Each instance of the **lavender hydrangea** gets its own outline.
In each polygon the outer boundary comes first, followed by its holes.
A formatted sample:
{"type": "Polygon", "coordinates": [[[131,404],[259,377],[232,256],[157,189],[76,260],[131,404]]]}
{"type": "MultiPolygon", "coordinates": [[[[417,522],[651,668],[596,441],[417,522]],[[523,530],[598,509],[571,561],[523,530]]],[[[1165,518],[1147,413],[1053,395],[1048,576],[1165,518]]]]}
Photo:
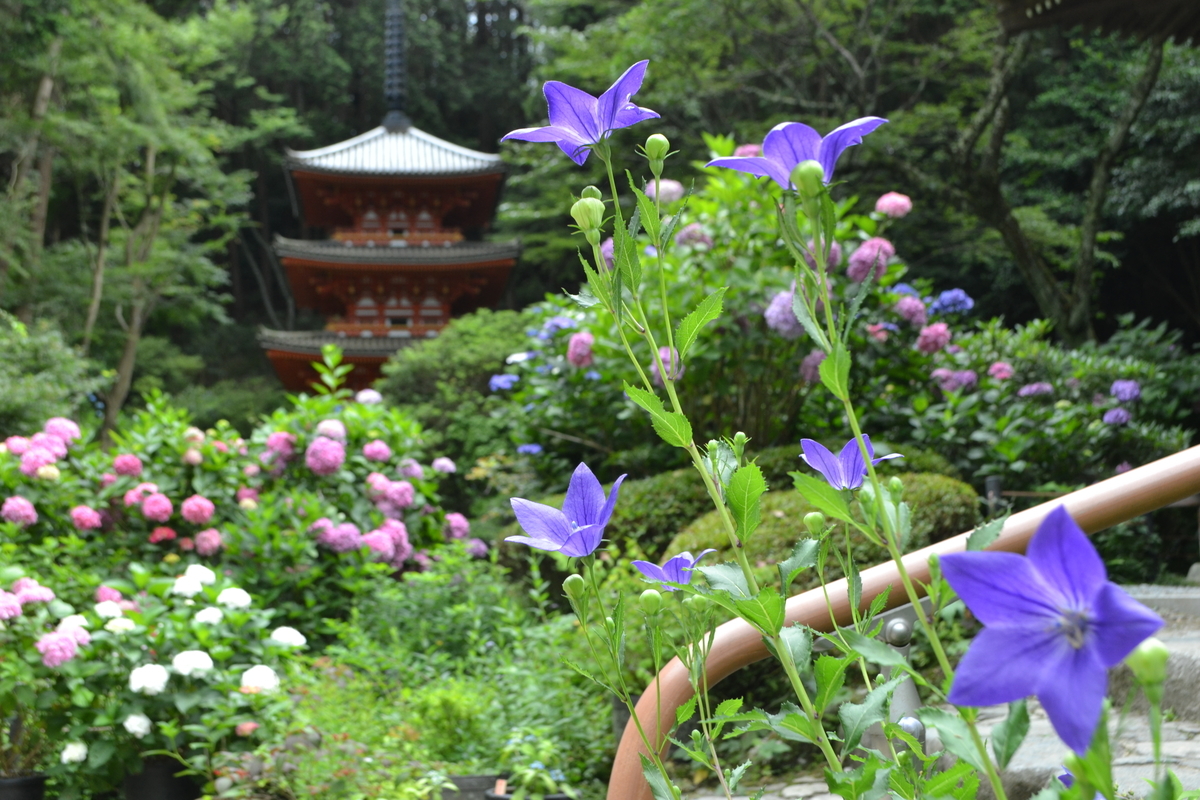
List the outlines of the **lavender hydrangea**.
{"type": "Polygon", "coordinates": [[[787,339],[793,340],[798,338],[804,334],[804,329],[793,311],[794,290],[780,291],[775,295],[764,312],[764,318],[768,327],[787,339]]]}
{"type": "Polygon", "coordinates": [[[1052,394],[1054,390],[1051,384],[1047,382],[1034,382],[1023,386],[1018,389],[1017,393],[1019,397],[1028,397],[1052,394]]]}
{"type": "Polygon", "coordinates": [[[1141,388],[1139,382],[1135,380],[1127,380],[1121,379],[1113,382],[1110,389],[1111,395],[1119,401],[1123,403],[1133,402],[1139,400],[1141,396],[1141,388]]]}
{"type": "Polygon", "coordinates": [[[930,313],[935,315],[951,313],[965,313],[971,310],[976,303],[961,287],[942,291],[937,298],[930,305],[930,313]]]}
{"type": "Polygon", "coordinates": [[[1113,426],[1122,426],[1128,424],[1131,420],[1131,415],[1129,411],[1120,407],[1116,407],[1105,412],[1102,418],[1104,423],[1113,426]]]}
{"type": "Polygon", "coordinates": [[[345,448],[341,442],[324,436],[318,436],[311,442],[306,450],[305,459],[306,466],[316,474],[324,476],[336,473],[342,466],[345,460],[345,448]]]}

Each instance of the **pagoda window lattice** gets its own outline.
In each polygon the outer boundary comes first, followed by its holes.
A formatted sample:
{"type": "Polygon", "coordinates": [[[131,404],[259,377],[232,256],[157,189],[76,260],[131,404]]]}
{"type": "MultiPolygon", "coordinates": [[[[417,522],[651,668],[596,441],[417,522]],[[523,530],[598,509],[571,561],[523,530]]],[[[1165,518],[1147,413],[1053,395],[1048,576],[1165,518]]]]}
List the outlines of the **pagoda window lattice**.
{"type": "Polygon", "coordinates": [[[427,326],[444,324],[447,320],[447,312],[444,306],[439,299],[431,296],[422,301],[420,309],[420,323],[427,326]]]}
{"type": "Polygon", "coordinates": [[[412,324],[414,313],[414,307],[411,301],[405,297],[400,298],[392,297],[387,301],[384,311],[388,326],[408,326],[412,324]]]}
{"type": "Polygon", "coordinates": [[[387,219],[387,227],[390,232],[395,235],[404,235],[410,226],[410,222],[407,213],[402,210],[393,210],[389,212],[387,219]]]}
{"type": "Polygon", "coordinates": [[[360,229],[364,231],[379,231],[381,228],[379,216],[375,211],[368,209],[362,216],[360,222],[360,229]]]}
{"type": "Polygon", "coordinates": [[[438,229],[437,221],[430,212],[426,210],[422,210],[417,215],[415,223],[415,230],[422,232],[432,232],[438,229]]]}
{"type": "Polygon", "coordinates": [[[364,296],[358,300],[355,304],[353,312],[355,322],[359,324],[378,324],[379,320],[379,310],[377,302],[369,297],[364,296]]]}

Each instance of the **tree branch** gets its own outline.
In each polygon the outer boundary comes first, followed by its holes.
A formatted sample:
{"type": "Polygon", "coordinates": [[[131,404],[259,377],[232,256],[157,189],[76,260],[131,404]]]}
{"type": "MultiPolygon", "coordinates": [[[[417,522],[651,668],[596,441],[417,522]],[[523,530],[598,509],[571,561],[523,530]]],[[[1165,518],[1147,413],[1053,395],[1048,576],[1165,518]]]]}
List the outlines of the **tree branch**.
{"type": "Polygon", "coordinates": [[[987,97],[968,125],[960,134],[951,151],[961,167],[966,167],[977,142],[989,123],[993,122],[997,110],[1006,95],[1007,89],[1013,78],[1017,67],[1024,58],[1028,48],[1028,37],[1024,35],[1018,36],[1010,51],[1007,34],[1001,33],[997,45],[991,80],[987,97]]]}

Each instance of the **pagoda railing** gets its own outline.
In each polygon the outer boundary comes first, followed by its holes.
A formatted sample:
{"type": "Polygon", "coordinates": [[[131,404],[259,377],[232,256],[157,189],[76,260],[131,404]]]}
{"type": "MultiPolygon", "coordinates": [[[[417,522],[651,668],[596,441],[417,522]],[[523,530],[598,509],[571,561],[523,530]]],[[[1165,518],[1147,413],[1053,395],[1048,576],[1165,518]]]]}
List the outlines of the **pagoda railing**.
{"type": "MultiPolygon", "coordinates": [[[[987,549],[1022,553],[1041,520],[1056,506],[1063,504],[1084,530],[1091,534],[1200,493],[1200,447],[1194,447],[1008,517],[999,538],[987,549]]],[[[707,664],[707,679],[710,686],[745,666],[768,657],[761,635],[739,618],[719,626],[707,664]]],[[[686,668],[675,658],[662,669],[657,680],[651,682],[635,708],[646,734],[664,742],[656,707],[664,720],[674,722],[677,708],[692,695],[686,668]]],[[[628,724],[621,739],[608,788],[607,800],[653,800],[641,770],[639,753],[643,748],[635,727],[628,724]]],[[[800,623],[825,632],[832,626],[824,594],[819,588],[791,597],[787,602],[786,624],[800,623]]],[[[862,571],[863,607],[890,586],[888,608],[897,607],[907,602],[895,563],[889,562],[862,571]]],[[[904,565],[918,586],[929,581],[929,556],[964,551],[968,532],[905,555],[904,565]]],[[[844,578],[829,585],[828,595],[838,624],[849,624],[851,617],[844,578]]]]}

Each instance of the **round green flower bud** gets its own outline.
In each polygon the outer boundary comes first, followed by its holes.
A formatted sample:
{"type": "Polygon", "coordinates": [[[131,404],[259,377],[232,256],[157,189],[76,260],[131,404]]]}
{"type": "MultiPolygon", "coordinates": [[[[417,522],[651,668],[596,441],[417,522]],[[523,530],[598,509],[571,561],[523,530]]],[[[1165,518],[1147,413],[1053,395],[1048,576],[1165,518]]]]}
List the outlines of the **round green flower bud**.
{"type": "Polygon", "coordinates": [[[595,185],[589,185],[583,189],[580,195],[581,198],[587,198],[600,200],[603,197],[600,191],[595,185]]]}
{"type": "Polygon", "coordinates": [[[805,525],[812,536],[818,537],[824,532],[826,525],[826,517],[820,512],[814,511],[805,515],[803,519],[805,525]]]}
{"type": "Polygon", "coordinates": [[[897,476],[893,476],[888,483],[889,492],[895,502],[899,502],[903,495],[904,489],[904,485],[901,479],[897,476]]]}
{"type": "Polygon", "coordinates": [[[709,606],[711,602],[705,595],[693,595],[685,600],[696,613],[703,613],[709,606]]]}
{"type": "Polygon", "coordinates": [[[563,583],[563,588],[564,592],[569,598],[576,599],[583,595],[585,588],[585,580],[580,574],[572,574],[565,579],[563,583]]]}
{"type": "Polygon", "coordinates": [[[652,134],[646,141],[644,148],[647,158],[653,161],[662,161],[669,155],[670,149],[669,140],[661,134],[652,134]]]}
{"type": "Polygon", "coordinates": [[[1145,685],[1156,685],[1164,682],[1166,677],[1166,666],[1169,655],[1167,647],[1158,638],[1152,637],[1145,640],[1125,658],[1125,662],[1130,668],[1139,684],[1145,685]]]}
{"type": "Polygon", "coordinates": [[[605,212],[604,202],[596,198],[584,197],[574,203],[571,209],[571,214],[579,228],[586,233],[599,230],[603,223],[605,212]]]}
{"type": "Polygon", "coordinates": [[[812,160],[807,160],[799,163],[791,172],[791,181],[803,197],[817,197],[824,187],[824,169],[819,162],[812,160]]]}
{"type": "Polygon", "coordinates": [[[663,596],[658,590],[652,589],[646,589],[640,596],[639,601],[642,609],[645,614],[652,616],[658,614],[662,607],[663,601],[663,596]]]}

